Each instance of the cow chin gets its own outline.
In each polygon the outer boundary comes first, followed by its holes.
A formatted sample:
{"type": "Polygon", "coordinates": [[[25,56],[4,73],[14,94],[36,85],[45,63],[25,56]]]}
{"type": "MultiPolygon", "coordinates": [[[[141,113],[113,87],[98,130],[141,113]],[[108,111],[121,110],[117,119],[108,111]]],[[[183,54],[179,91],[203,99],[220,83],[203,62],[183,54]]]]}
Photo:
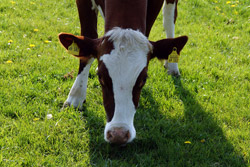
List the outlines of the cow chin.
{"type": "Polygon", "coordinates": [[[111,121],[106,124],[104,132],[104,138],[106,142],[122,146],[124,146],[128,143],[132,142],[136,136],[136,131],[134,127],[133,123],[129,125],[125,123],[121,123],[113,122],[111,121]]]}

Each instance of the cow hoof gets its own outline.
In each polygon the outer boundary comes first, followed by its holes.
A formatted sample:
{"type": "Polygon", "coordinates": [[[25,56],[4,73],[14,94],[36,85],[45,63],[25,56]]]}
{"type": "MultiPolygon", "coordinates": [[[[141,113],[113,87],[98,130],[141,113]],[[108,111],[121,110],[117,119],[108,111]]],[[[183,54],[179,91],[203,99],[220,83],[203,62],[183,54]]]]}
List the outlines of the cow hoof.
{"type": "Polygon", "coordinates": [[[69,108],[71,104],[69,102],[65,101],[61,109],[59,110],[62,111],[67,108],[69,108]]]}
{"type": "MultiPolygon", "coordinates": [[[[65,110],[63,109],[68,108],[72,106],[70,102],[66,101],[65,101],[61,109],[61,110],[65,110]]],[[[74,106],[73,106],[75,110],[83,111],[83,105],[80,105],[76,107],[74,106]]],[[[84,100],[83,104],[86,103],[86,100],[84,100]]]]}
{"type": "Polygon", "coordinates": [[[168,75],[171,75],[175,77],[180,77],[180,72],[178,71],[171,71],[169,70],[167,71],[168,75]]]}
{"type": "Polygon", "coordinates": [[[70,103],[66,101],[67,102],[64,102],[62,109],[70,107],[71,104],[70,103]]]}
{"type": "Polygon", "coordinates": [[[175,77],[179,77],[180,76],[180,72],[179,71],[176,63],[170,63],[166,62],[164,65],[165,69],[167,69],[168,76],[169,75],[171,75],[175,77]]]}

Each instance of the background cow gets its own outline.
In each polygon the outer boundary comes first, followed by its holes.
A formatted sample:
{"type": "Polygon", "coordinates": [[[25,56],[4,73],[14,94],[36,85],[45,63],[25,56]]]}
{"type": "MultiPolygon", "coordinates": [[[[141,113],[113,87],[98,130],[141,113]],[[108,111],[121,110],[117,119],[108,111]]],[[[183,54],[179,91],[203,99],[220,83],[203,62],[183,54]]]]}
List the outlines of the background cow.
{"type": "MultiPolygon", "coordinates": [[[[145,83],[147,78],[147,71],[149,62],[152,58],[156,57],[160,59],[168,60],[169,56],[173,54],[178,55],[186,43],[188,38],[185,36],[174,38],[174,30],[177,13],[177,0],[166,0],[163,8],[164,18],[164,25],[168,39],[164,39],[159,41],[153,42],[147,39],[153,24],[165,0],[81,0],[76,0],[81,24],[81,36],[76,36],[71,34],[63,33],[59,34],[59,38],[61,43],[69,52],[80,59],[80,65],[78,75],[63,107],[72,106],[81,108],[86,98],[86,93],[89,70],[94,59],[98,60],[98,74],[103,93],[103,101],[107,116],[107,122],[104,132],[105,140],[112,143],[121,144],[125,144],[132,141],[136,137],[136,132],[133,123],[134,117],[139,100],[141,90],[145,83]],[[105,35],[99,39],[97,32],[97,13],[99,10],[105,19],[105,35]]],[[[168,74],[176,75],[180,74],[178,69],[177,62],[168,63],[166,60],[165,66],[168,70],[168,74]]]]}

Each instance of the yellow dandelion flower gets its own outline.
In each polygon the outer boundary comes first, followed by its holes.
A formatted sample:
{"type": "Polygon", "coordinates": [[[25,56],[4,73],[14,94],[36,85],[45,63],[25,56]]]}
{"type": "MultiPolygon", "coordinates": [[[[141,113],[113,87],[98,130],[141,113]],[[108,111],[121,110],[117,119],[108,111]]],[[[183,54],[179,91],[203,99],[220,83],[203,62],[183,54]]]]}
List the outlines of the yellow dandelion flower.
{"type": "Polygon", "coordinates": [[[28,45],[32,48],[36,46],[33,44],[28,45]]]}
{"type": "Polygon", "coordinates": [[[188,141],[183,142],[186,144],[192,144],[190,143],[192,142],[188,141]]]}
{"type": "Polygon", "coordinates": [[[6,61],[7,64],[11,64],[14,63],[10,60],[6,61]]]}
{"type": "Polygon", "coordinates": [[[34,118],[33,121],[37,121],[41,119],[39,118],[34,118]]]}
{"type": "Polygon", "coordinates": [[[232,1],[227,1],[226,4],[230,4],[231,2],[232,1]]]}
{"type": "Polygon", "coordinates": [[[236,7],[236,5],[231,5],[231,7],[236,7]]]}
{"type": "Polygon", "coordinates": [[[39,30],[38,29],[34,29],[34,32],[38,32],[39,30]]]}
{"type": "Polygon", "coordinates": [[[30,2],[31,5],[35,5],[35,2],[30,2]]]}
{"type": "Polygon", "coordinates": [[[221,10],[218,6],[214,7],[219,11],[221,10]]]}
{"type": "Polygon", "coordinates": [[[204,143],[205,143],[205,139],[203,139],[199,142],[204,143]]]}
{"type": "Polygon", "coordinates": [[[15,4],[17,3],[13,1],[10,1],[10,3],[14,5],[15,4]]]}
{"type": "Polygon", "coordinates": [[[46,43],[46,44],[52,42],[48,40],[43,41],[46,43]]]}
{"type": "Polygon", "coordinates": [[[12,43],[14,41],[12,40],[8,40],[8,43],[12,43]]]}
{"type": "Polygon", "coordinates": [[[214,3],[218,3],[218,1],[214,1],[214,3]]]}

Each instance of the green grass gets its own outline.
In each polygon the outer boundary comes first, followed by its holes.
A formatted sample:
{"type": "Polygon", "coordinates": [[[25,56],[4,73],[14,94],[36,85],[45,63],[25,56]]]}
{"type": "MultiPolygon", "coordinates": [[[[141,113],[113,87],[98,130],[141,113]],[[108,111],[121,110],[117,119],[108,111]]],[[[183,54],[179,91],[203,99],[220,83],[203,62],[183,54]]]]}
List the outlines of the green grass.
{"type": "MultiPolygon", "coordinates": [[[[149,78],[141,94],[140,104],[135,117],[135,125],[137,132],[137,137],[135,141],[123,148],[112,146],[105,142],[103,138],[103,132],[106,118],[104,109],[102,105],[102,94],[95,70],[97,66],[96,60],[91,68],[88,87],[87,102],[84,106],[85,111],[80,113],[71,108],[61,111],[62,104],[66,99],[74,80],[63,76],[71,71],[75,78],[78,70],[78,60],[67,54],[59,44],[57,34],[61,32],[67,32],[79,35],[80,28],[76,5],[73,0],[54,1],[44,0],[30,1],[26,0],[18,1],[2,0],[0,4],[0,147],[0,166],[141,166],[150,167],[160,166],[221,167],[239,167],[250,166],[250,51],[250,9],[248,0],[232,1],[228,5],[225,0],[181,0],[178,7],[179,11],[176,27],[176,36],[189,35],[189,40],[181,55],[179,66],[182,75],[179,79],[168,76],[162,62],[153,59],[149,66],[149,78]],[[45,119],[48,113],[53,115],[52,119],[45,119]]],[[[150,35],[150,40],[159,40],[165,37],[162,21],[162,16],[160,13],[150,35]]],[[[103,21],[100,17],[98,26],[100,37],[103,33],[103,21]]]]}

